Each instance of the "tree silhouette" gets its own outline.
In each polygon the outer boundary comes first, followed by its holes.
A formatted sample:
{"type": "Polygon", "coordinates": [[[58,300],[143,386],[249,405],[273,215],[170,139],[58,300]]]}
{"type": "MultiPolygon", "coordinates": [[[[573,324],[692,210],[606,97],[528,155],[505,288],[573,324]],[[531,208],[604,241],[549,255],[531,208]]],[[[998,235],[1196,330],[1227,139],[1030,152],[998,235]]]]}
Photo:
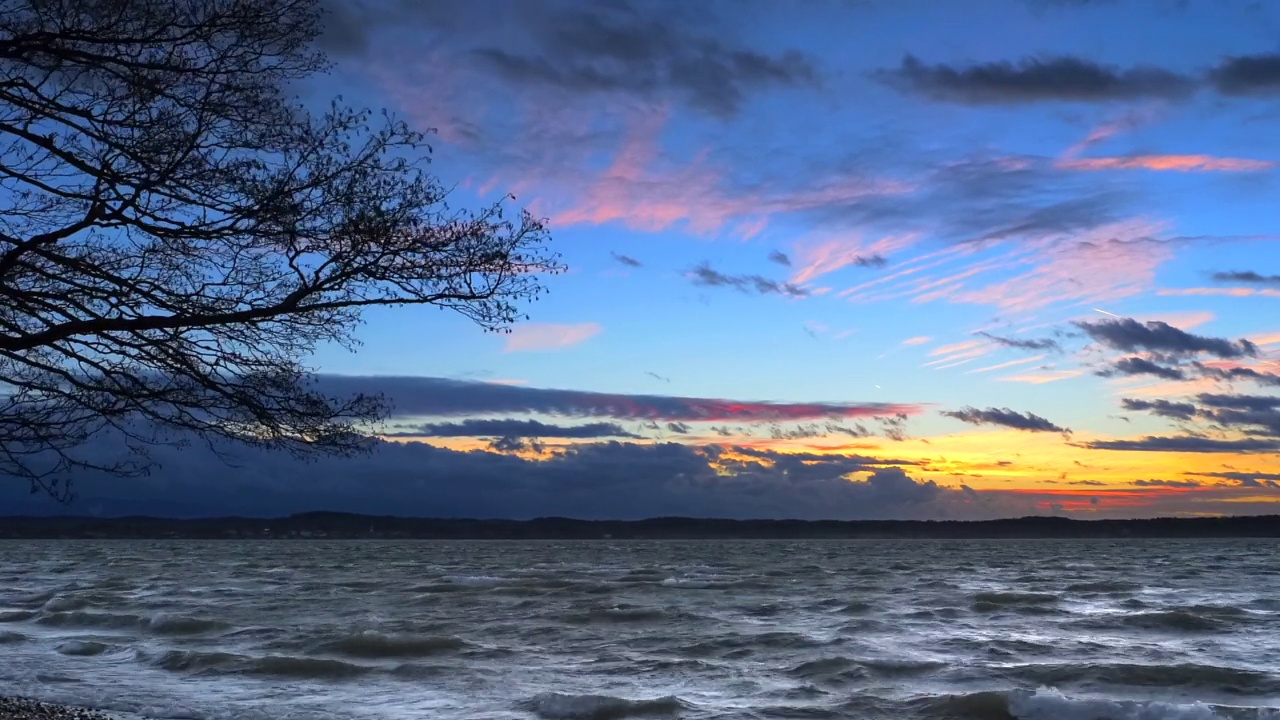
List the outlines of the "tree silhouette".
{"type": "Polygon", "coordinates": [[[308,456],[359,452],[370,444],[359,428],[387,412],[382,397],[328,397],[304,363],[317,344],[334,341],[353,348],[361,310],[370,306],[434,305],[460,312],[488,330],[504,330],[520,316],[518,306],[542,293],[541,277],[562,270],[541,222],[522,211],[509,220],[501,203],[474,213],[452,210],[440,182],[422,171],[430,149],[422,135],[385,114],[379,122],[336,101],[326,113],[309,113],[287,89],[329,67],[313,46],[322,14],[316,0],[0,0],[0,470],[63,499],[69,498],[69,470],[91,468],[126,475],[147,471],[146,447],[190,438],[234,440],[308,456]],[[107,427],[123,434],[133,452],[111,463],[88,458],[82,448],[87,439],[107,427]]]}

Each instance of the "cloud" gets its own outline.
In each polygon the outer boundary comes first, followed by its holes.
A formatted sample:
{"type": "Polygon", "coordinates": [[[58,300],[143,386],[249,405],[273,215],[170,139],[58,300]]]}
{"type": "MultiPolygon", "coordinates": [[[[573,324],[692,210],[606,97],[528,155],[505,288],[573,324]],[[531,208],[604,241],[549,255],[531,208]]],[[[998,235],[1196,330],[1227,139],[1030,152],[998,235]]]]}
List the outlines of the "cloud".
{"type": "Polygon", "coordinates": [[[615,423],[591,423],[574,426],[555,425],[534,420],[500,419],[468,419],[460,422],[428,423],[413,425],[397,425],[394,432],[383,434],[390,437],[476,437],[573,438],[591,438],[614,437],[635,438],[640,437],[615,423]]]}
{"type": "Polygon", "coordinates": [[[1242,380],[1251,381],[1263,386],[1280,386],[1280,374],[1256,370],[1252,368],[1239,366],[1231,367],[1219,367],[1197,362],[1193,364],[1203,376],[1228,382],[1242,380]]]}
{"type": "Polygon", "coordinates": [[[1111,440],[1095,441],[1084,443],[1083,447],[1098,450],[1160,452],[1185,453],[1280,453],[1280,442],[1270,440],[1252,439],[1223,440],[1194,436],[1147,436],[1138,440],[1111,440]]]}
{"type": "Polygon", "coordinates": [[[489,0],[458,3],[429,0],[382,0],[368,3],[345,0],[325,0],[329,12],[320,41],[325,50],[340,55],[361,56],[386,43],[373,41],[378,32],[405,33],[427,47],[442,41],[450,42],[473,70],[517,90],[551,91],[600,100],[609,95],[660,102],[678,101],[717,118],[736,114],[752,97],[776,89],[818,88],[821,84],[820,71],[809,56],[797,50],[762,52],[735,39],[731,19],[697,8],[630,0],[603,2],[546,1],[535,5],[489,0]]]}
{"type": "Polygon", "coordinates": [[[750,96],[767,90],[818,86],[820,74],[811,59],[795,49],[771,55],[733,42],[723,29],[700,29],[667,6],[618,1],[606,3],[580,3],[570,6],[550,4],[522,13],[529,29],[529,49],[516,49],[508,44],[477,47],[471,52],[482,67],[516,86],[543,86],[585,95],[615,93],[658,99],[677,98],[713,116],[728,117],[737,113],[750,96]]]}
{"type": "Polygon", "coordinates": [[[1079,171],[1138,170],[1190,172],[1255,172],[1273,169],[1277,166],[1275,162],[1241,158],[1222,158],[1204,155],[1133,155],[1122,157],[1077,158],[1060,160],[1057,165],[1065,169],[1079,171]]]}
{"type": "Polygon", "coordinates": [[[996,371],[1041,361],[1049,356],[1042,354],[1038,355],[1019,359],[982,367],[967,371],[966,374],[977,374],[996,371]]]}
{"type": "Polygon", "coordinates": [[[638,260],[632,257],[614,252],[610,254],[616,261],[625,266],[635,268],[642,267],[643,264],[638,260]]]}
{"type": "Polygon", "coordinates": [[[958,411],[942,411],[941,414],[973,425],[995,425],[1033,432],[1047,432],[1070,433],[1068,429],[1056,425],[1044,418],[1030,413],[1022,413],[1005,408],[989,408],[984,410],[971,407],[965,407],[958,411]]]}
{"type": "Polygon", "coordinates": [[[1046,384],[1070,379],[1082,375],[1084,371],[1078,370],[1047,370],[1042,372],[1030,373],[1010,376],[1006,376],[999,378],[1000,381],[1033,384],[1046,384]]]}
{"type": "Polygon", "coordinates": [[[694,284],[707,287],[731,287],[745,293],[770,294],[778,294],[790,297],[803,297],[809,294],[805,289],[788,282],[780,282],[757,275],[727,275],[711,268],[709,264],[705,262],[690,270],[688,274],[694,284]]]}
{"type": "Polygon", "coordinates": [[[13,481],[0,484],[0,514],[92,512],[108,515],[144,514],[173,516],[280,515],[321,509],[397,516],[529,518],[543,516],[628,519],[677,515],[740,518],[863,519],[890,518],[921,519],[1028,513],[1034,508],[1028,503],[1017,506],[992,498],[991,503],[910,475],[905,468],[871,457],[784,453],[728,447],[657,443],[601,442],[548,450],[535,457],[512,454],[522,449],[518,440],[501,438],[494,447],[505,452],[457,451],[415,442],[379,443],[368,456],[301,464],[286,455],[239,447],[218,447],[235,468],[234,472],[200,442],[184,449],[157,448],[161,470],[123,486],[111,478],[88,474],[77,477],[78,500],[70,507],[26,496],[26,487],[13,481]]]}
{"type": "Polygon", "coordinates": [[[1280,285],[1280,275],[1262,275],[1256,272],[1250,271],[1230,271],[1228,272],[1217,272],[1213,274],[1213,280],[1218,282],[1237,283],[1263,284],[1270,285],[1280,285]]]}
{"type": "Polygon", "coordinates": [[[907,346],[916,346],[926,344],[932,341],[933,338],[929,336],[915,336],[902,341],[902,345],[907,346]]]}
{"type": "Polygon", "coordinates": [[[575,346],[601,333],[603,329],[599,323],[589,322],[576,324],[530,323],[517,324],[506,337],[504,352],[519,352],[553,350],[575,346]]]}
{"type": "Polygon", "coordinates": [[[1197,414],[1197,407],[1190,403],[1182,403],[1159,399],[1151,401],[1138,399],[1124,398],[1121,402],[1124,409],[1132,411],[1147,411],[1158,416],[1181,420],[1192,420],[1197,414]]]}
{"type": "Polygon", "coordinates": [[[788,267],[792,265],[791,260],[787,254],[775,250],[770,252],[768,258],[771,262],[788,267]]]}
{"type": "Polygon", "coordinates": [[[1280,474],[1274,473],[1230,471],[1232,472],[1204,472],[1186,473],[1195,476],[1232,480],[1245,487],[1266,487],[1280,489],[1280,474]]]}
{"type": "Polygon", "coordinates": [[[1203,484],[1197,481],[1191,480],[1174,480],[1152,479],[1140,479],[1134,481],[1133,484],[1140,487],[1161,487],[1188,488],[1201,487],[1203,484]]]}
{"type": "Polygon", "coordinates": [[[1213,394],[1199,394],[1196,399],[1200,404],[1210,407],[1252,410],[1267,410],[1280,408],[1280,397],[1270,396],[1235,395],[1213,394]]]}
{"type": "Polygon", "coordinates": [[[979,330],[976,334],[984,337],[1003,347],[1026,350],[1051,350],[1057,352],[1063,351],[1060,345],[1056,340],[1047,338],[1041,339],[1022,339],[1001,337],[979,330]]]}
{"type": "Polygon", "coordinates": [[[1196,86],[1191,79],[1163,69],[1143,67],[1122,70],[1103,66],[1090,61],[1067,56],[1026,59],[1018,63],[996,62],[960,67],[926,64],[914,56],[906,55],[897,69],[875,72],[876,77],[900,90],[919,94],[938,101],[966,104],[1008,104],[1053,101],[1095,102],[1152,98],[1176,98],[1189,95],[1196,86]]]}
{"type": "Polygon", "coordinates": [[[1126,357],[1118,360],[1106,369],[1100,370],[1097,374],[1104,377],[1144,375],[1150,375],[1169,380],[1182,380],[1186,378],[1185,372],[1180,368],[1161,365],[1140,357],[1126,357]]]}
{"type": "Polygon", "coordinates": [[[1259,95],[1280,93],[1280,54],[1272,54],[1228,57],[1210,71],[1208,80],[1220,92],[1227,95],[1259,95]]]}
{"type": "Polygon", "coordinates": [[[1222,358],[1229,359],[1255,356],[1258,350],[1256,345],[1245,339],[1236,341],[1193,335],[1160,321],[1139,322],[1130,318],[1090,322],[1079,321],[1072,323],[1094,340],[1111,348],[1127,352],[1135,352],[1143,350],[1180,354],[1206,353],[1222,358]]]}
{"type": "Polygon", "coordinates": [[[333,395],[382,394],[392,404],[394,417],[445,417],[465,415],[526,413],[579,418],[611,418],[619,420],[652,420],[690,422],[711,422],[732,421],[749,422],[809,420],[823,418],[861,418],[919,414],[921,409],[918,405],[895,403],[787,403],[650,395],[628,395],[501,385],[440,378],[324,375],[317,378],[317,389],[333,395]]]}
{"type": "Polygon", "coordinates": [[[1216,409],[1201,412],[1204,416],[1211,420],[1218,428],[1238,430],[1248,435],[1268,437],[1280,437],[1280,413],[1275,410],[1260,411],[1256,410],[1216,409]]]}

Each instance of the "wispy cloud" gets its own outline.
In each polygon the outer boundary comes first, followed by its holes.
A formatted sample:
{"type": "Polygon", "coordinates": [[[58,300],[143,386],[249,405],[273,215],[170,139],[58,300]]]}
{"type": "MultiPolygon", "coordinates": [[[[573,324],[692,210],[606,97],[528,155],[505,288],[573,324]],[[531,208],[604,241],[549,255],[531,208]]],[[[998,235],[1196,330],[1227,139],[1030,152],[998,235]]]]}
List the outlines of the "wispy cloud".
{"type": "Polygon", "coordinates": [[[601,333],[604,328],[598,323],[589,322],[577,324],[527,323],[515,325],[507,336],[504,348],[504,352],[520,352],[554,350],[575,346],[601,333]]]}
{"type": "Polygon", "coordinates": [[[1071,369],[1061,369],[1059,370],[1050,370],[1002,377],[998,378],[1000,381],[1030,384],[1044,384],[1062,381],[1081,376],[1086,371],[1071,369]]]}
{"type": "Polygon", "coordinates": [[[791,256],[792,264],[797,267],[790,281],[798,285],[847,267],[855,267],[867,269],[877,269],[885,267],[889,262],[886,256],[911,245],[917,241],[918,235],[885,237],[868,243],[857,239],[836,239],[809,245],[798,245],[791,256]]]}
{"type": "Polygon", "coordinates": [[[967,374],[974,374],[990,372],[1009,368],[1041,361],[1049,356],[1043,354],[1025,358],[1001,363],[967,371],[967,374]]]}
{"type": "Polygon", "coordinates": [[[985,331],[979,331],[977,334],[986,338],[1004,347],[1025,350],[1051,350],[1060,352],[1062,348],[1056,339],[1048,338],[1017,338],[997,336],[985,331]]]}
{"type": "Polygon", "coordinates": [[[1242,158],[1227,158],[1204,155],[1134,155],[1122,157],[1109,157],[1077,158],[1060,160],[1057,166],[1070,170],[1084,171],[1137,170],[1190,172],[1257,172],[1277,168],[1277,162],[1242,158]]]}

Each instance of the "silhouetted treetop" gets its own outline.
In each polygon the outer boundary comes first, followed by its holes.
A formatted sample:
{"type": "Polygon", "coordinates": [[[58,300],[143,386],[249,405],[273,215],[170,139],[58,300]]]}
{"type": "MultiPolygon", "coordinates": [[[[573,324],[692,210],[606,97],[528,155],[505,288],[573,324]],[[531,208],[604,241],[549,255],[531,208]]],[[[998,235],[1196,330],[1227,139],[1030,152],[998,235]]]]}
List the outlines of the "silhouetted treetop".
{"type": "Polygon", "coordinates": [[[471,213],[450,208],[441,182],[422,171],[430,150],[423,135],[385,114],[379,118],[336,102],[324,113],[312,113],[289,95],[290,89],[328,67],[313,47],[321,19],[317,0],[0,0],[0,474],[16,475],[65,498],[67,470],[89,466],[127,474],[145,469],[145,446],[193,433],[206,439],[229,438],[299,453],[351,453],[367,445],[355,426],[383,415],[381,398],[328,398],[310,382],[306,359],[319,343],[355,344],[353,332],[365,307],[430,304],[458,311],[488,330],[504,330],[543,289],[542,278],[561,269],[541,221],[520,210],[509,218],[502,203],[471,213]],[[137,453],[126,461],[104,464],[76,451],[95,433],[109,426],[130,440],[137,453]]]}

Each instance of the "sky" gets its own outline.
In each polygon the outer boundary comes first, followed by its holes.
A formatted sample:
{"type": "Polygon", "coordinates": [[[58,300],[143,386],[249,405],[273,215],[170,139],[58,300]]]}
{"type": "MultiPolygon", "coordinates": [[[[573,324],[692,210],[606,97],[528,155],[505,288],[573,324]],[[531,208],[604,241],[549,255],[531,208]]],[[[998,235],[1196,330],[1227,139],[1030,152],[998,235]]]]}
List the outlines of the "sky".
{"type": "MultiPolygon", "coordinates": [[[[508,334],[485,333],[465,318],[429,307],[368,312],[357,352],[322,347],[311,363],[334,390],[384,392],[395,406],[377,451],[365,458],[298,465],[290,458],[230,448],[231,468],[201,448],[156,451],[165,469],[143,479],[83,478],[77,513],[272,514],[320,509],[435,516],[636,518],[653,516],[962,519],[1048,514],[1087,518],[1280,512],[1280,138],[1280,4],[1239,0],[708,0],[697,2],[331,0],[322,44],[336,68],[298,91],[320,107],[336,94],[432,130],[432,171],[453,188],[450,204],[477,209],[500,201],[544,217],[568,272],[547,279],[548,292],[508,334]]],[[[2,499],[19,511],[36,511],[36,500],[2,499]]]]}

